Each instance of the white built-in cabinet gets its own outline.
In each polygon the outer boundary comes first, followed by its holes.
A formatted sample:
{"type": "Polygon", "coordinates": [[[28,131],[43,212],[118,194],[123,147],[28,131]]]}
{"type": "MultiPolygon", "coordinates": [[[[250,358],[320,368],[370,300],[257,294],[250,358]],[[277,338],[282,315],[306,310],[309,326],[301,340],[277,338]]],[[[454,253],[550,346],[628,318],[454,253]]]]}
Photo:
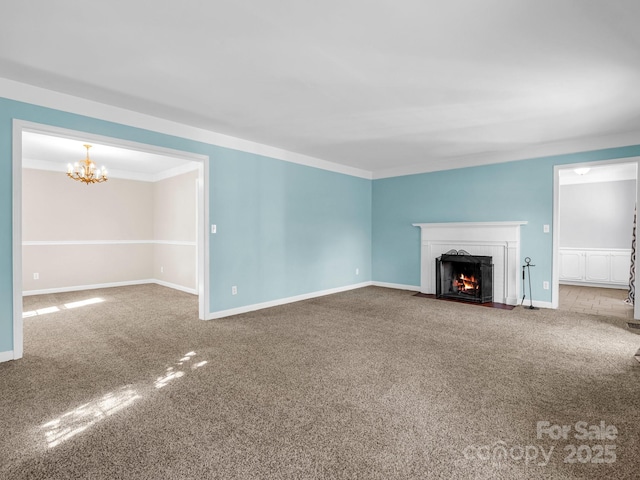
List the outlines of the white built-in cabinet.
{"type": "Polygon", "coordinates": [[[631,249],[559,248],[560,270],[560,283],[571,284],[580,284],[609,287],[617,287],[624,288],[628,285],[631,260],[631,249]]]}

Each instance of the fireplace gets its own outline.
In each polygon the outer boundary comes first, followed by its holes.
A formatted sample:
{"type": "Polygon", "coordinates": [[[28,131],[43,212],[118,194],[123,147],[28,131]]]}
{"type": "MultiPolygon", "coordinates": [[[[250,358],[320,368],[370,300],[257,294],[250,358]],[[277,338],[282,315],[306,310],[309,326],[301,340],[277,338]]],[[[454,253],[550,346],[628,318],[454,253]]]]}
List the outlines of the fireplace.
{"type": "Polygon", "coordinates": [[[493,265],[491,256],[480,256],[472,255],[463,250],[451,250],[436,259],[436,298],[450,298],[478,303],[493,302],[493,265]]]}
{"type": "Polygon", "coordinates": [[[493,302],[514,305],[519,303],[521,277],[520,232],[521,228],[527,221],[502,221],[500,222],[462,222],[440,223],[414,223],[413,225],[420,228],[420,292],[426,294],[436,294],[436,258],[443,253],[453,249],[457,250],[464,249],[476,255],[492,256],[493,270],[492,284],[493,288],[493,302]]]}

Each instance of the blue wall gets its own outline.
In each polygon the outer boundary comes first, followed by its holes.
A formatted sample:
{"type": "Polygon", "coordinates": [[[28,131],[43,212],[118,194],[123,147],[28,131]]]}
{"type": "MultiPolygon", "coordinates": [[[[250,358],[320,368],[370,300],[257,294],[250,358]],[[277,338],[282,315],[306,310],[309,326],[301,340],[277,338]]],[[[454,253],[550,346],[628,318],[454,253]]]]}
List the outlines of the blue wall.
{"type": "Polygon", "coordinates": [[[543,224],[553,225],[553,174],[555,165],[594,161],[635,156],[640,156],[640,146],[633,146],[526,160],[483,166],[375,180],[373,184],[373,281],[420,286],[420,230],[411,223],[448,222],[529,221],[521,230],[521,258],[530,256],[536,266],[532,272],[534,301],[551,302],[551,290],[542,290],[542,281],[552,281],[552,234],[543,233],[543,224]]]}
{"type": "Polygon", "coordinates": [[[12,120],[19,119],[210,156],[210,223],[218,224],[218,233],[210,238],[210,299],[213,312],[371,280],[371,181],[150,131],[6,99],[0,98],[0,352],[13,350],[12,308],[12,120]],[[238,295],[231,296],[231,285],[238,286],[238,295]],[[355,275],[355,268],[360,268],[360,275],[355,275]]]}
{"type": "Polygon", "coordinates": [[[211,238],[211,260],[213,281],[212,298],[217,300],[217,311],[371,280],[371,181],[236,151],[218,152],[211,174],[214,185],[211,192],[212,222],[217,224],[218,233],[211,238]],[[238,286],[238,295],[230,296],[232,285],[238,286]],[[357,267],[361,274],[354,274],[357,267]]]}

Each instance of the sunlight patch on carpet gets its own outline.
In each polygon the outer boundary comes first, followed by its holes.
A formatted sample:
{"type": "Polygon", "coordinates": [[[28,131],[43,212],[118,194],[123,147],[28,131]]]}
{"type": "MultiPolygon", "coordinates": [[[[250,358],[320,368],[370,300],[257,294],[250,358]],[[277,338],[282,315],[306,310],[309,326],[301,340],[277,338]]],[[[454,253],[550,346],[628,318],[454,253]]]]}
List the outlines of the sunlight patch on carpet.
{"type": "Polygon", "coordinates": [[[104,299],[97,297],[90,298],[90,299],[64,304],[64,308],[71,309],[93,304],[100,303],[104,302],[104,299]]]}
{"type": "Polygon", "coordinates": [[[111,392],[98,399],[80,406],[43,425],[44,433],[48,448],[52,448],[82,432],[103,419],[123,409],[141,397],[135,390],[126,387],[116,392],[111,392]]]}
{"type": "MultiPolygon", "coordinates": [[[[184,365],[192,361],[196,354],[193,350],[187,353],[176,362],[176,366],[171,366],[167,368],[163,376],[157,378],[153,385],[158,389],[165,387],[170,382],[185,375],[184,371],[180,369],[184,365]]],[[[191,370],[194,370],[207,364],[207,361],[202,361],[191,365],[191,370]]]]}
{"type": "MultiPolygon", "coordinates": [[[[93,401],[84,404],[42,425],[48,448],[52,448],[88,429],[89,427],[123,409],[142,397],[136,390],[130,387],[124,387],[118,391],[111,392],[93,401]]],[[[175,366],[167,367],[164,374],[156,379],[154,385],[156,389],[161,389],[174,380],[182,377],[187,373],[183,370],[194,358],[197,352],[191,351],[179,358],[175,366]]],[[[209,363],[204,360],[190,365],[190,369],[195,370],[209,363]]]]}
{"type": "Polygon", "coordinates": [[[80,307],[104,302],[105,300],[103,298],[95,297],[89,299],[68,303],[61,306],[53,306],[35,310],[27,311],[23,312],[23,318],[27,318],[37,316],[58,312],[65,309],[74,309],[80,307]]]}
{"type": "Polygon", "coordinates": [[[162,388],[167,385],[171,381],[184,376],[184,372],[180,371],[175,371],[173,367],[168,367],[166,373],[155,381],[154,386],[158,389],[162,388]]]}
{"type": "Polygon", "coordinates": [[[43,315],[60,311],[59,307],[54,306],[53,307],[49,307],[35,310],[31,311],[23,312],[23,318],[31,317],[41,315],[43,315]]]}
{"type": "Polygon", "coordinates": [[[203,366],[207,364],[209,362],[205,361],[202,361],[198,363],[193,365],[192,368],[191,366],[192,370],[194,370],[203,366]]]}

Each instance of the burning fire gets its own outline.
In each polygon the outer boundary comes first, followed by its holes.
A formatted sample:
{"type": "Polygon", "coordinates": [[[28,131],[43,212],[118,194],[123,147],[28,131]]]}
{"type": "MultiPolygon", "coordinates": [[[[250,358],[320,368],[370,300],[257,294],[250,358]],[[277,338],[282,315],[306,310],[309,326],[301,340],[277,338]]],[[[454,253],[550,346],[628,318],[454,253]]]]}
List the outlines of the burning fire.
{"type": "Polygon", "coordinates": [[[478,289],[478,282],[473,275],[468,277],[461,273],[458,279],[454,279],[453,283],[455,287],[457,287],[459,291],[465,293],[470,291],[473,292],[478,289]]]}

